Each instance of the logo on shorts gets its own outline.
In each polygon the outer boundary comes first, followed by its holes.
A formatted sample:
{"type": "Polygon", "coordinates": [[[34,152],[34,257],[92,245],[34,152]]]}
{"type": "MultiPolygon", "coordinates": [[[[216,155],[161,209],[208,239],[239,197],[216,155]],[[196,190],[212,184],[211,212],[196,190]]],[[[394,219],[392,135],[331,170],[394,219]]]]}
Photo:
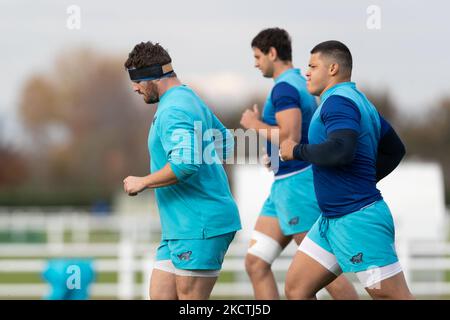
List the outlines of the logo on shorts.
{"type": "Polygon", "coordinates": [[[297,225],[299,222],[299,217],[295,217],[291,219],[290,219],[288,223],[290,226],[297,225]]]}
{"type": "Polygon", "coordinates": [[[183,261],[187,261],[190,260],[190,257],[192,253],[192,251],[188,251],[177,255],[179,259],[183,261]]]}
{"type": "Polygon", "coordinates": [[[358,264],[363,262],[363,253],[361,252],[351,258],[350,261],[354,264],[358,264]]]}

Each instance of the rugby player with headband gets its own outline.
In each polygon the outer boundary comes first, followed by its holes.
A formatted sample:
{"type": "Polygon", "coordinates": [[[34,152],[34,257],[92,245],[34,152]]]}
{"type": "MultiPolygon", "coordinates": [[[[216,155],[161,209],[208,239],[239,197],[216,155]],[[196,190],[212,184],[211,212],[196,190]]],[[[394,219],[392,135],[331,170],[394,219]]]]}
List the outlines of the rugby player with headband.
{"type": "Polygon", "coordinates": [[[169,76],[174,73],[171,63],[163,65],[155,64],[147,67],[137,68],[132,68],[128,69],[129,75],[131,81],[139,83],[140,81],[144,81],[155,80],[169,76]]]}
{"type": "Polygon", "coordinates": [[[145,102],[149,104],[158,103],[148,137],[148,148],[151,155],[150,168],[151,173],[142,177],[130,176],[124,179],[124,191],[130,195],[135,195],[147,189],[154,189],[161,222],[161,242],[157,250],[155,262],[150,282],[150,299],[208,299],[219,274],[225,254],[236,233],[241,227],[237,206],[232,196],[225,171],[220,161],[197,161],[196,155],[204,155],[203,149],[214,143],[216,154],[222,154],[222,159],[226,159],[234,148],[234,140],[232,135],[192,89],[182,84],[173,70],[169,53],[158,44],[148,42],[136,45],[125,62],[125,66],[133,83],[133,90],[143,96],[145,102]],[[195,143],[198,124],[203,130],[216,132],[208,139],[199,144],[195,143]],[[182,143],[185,141],[194,141],[194,143],[182,143]]]}

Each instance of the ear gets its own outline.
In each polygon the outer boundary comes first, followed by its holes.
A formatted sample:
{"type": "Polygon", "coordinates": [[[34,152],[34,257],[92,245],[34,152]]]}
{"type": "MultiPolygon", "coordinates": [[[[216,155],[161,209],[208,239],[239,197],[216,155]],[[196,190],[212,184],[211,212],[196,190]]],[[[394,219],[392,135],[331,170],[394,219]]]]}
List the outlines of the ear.
{"type": "Polygon", "coordinates": [[[339,64],[335,63],[331,63],[333,64],[330,64],[329,69],[329,74],[332,76],[336,76],[338,74],[339,70],[339,64]]]}
{"type": "Polygon", "coordinates": [[[271,61],[275,61],[278,57],[278,55],[276,49],[274,47],[270,47],[269,50],[268,55],[271,61]]]}

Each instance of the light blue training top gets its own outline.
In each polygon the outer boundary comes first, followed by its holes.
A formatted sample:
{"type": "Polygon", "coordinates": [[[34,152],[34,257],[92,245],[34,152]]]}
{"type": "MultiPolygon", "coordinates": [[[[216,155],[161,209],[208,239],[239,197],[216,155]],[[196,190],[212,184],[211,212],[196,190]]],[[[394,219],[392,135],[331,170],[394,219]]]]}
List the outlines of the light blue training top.
{"type": "Polygon", "coordinates": [[[313,165],[314,179],[314,185],[318,203],[323,215],[329,217],[336,217],[355,212],[368,205],[383,198],[380,192],[376,187],[376,167],[378,144],[380,139],[382,124],[378,111],[362,92],[358,90],[354,82],[345,82],[334,85],[321,95],[321,103],[312,118],[309,129],[309,144],[320,144],[327,140],[328,135],[334,131],[345,129],[355,131],[358,135],[356,151],[353,161],[346,165],[331,167],[313,165]]]}
{"type": "Polygon", "coordinates": [[[233,149],[234,143],[233,137],[207,106],[194,91],[185,85],[170,88],[162,95],[149,133],[148,146],[151,160],[150,165],[152,173],[162,169],[168,162],[179,181],[173,185],[155,189],[156,200],[158,205],[162,228],[162,239],[203,239],[239,230],[241,226],[238,209],[230,191],[227,177],[221,161],[229,155],[233,149]]]}
{"type": "MultiPolygon", "coordinates": [[[[292,68],[285,71],[274,80],[275,84],[266,100],[263,110],[262,122],[272,126],[277,126],[276,114],[288,109],[297,108],[301,110],[301,143],[308,143],[308,130],[312,116],[317,107],[315,99],[307,90],[306,85],[306,80],[301,74],[300,69],[292,68]]],[[[310,166],[309,162],[297,160],[281,161],[278,155],[278,146],[267,141],[266,146],[267,154],[271,159],[272,169],[276,177],[295,172],[310,166]]]]}

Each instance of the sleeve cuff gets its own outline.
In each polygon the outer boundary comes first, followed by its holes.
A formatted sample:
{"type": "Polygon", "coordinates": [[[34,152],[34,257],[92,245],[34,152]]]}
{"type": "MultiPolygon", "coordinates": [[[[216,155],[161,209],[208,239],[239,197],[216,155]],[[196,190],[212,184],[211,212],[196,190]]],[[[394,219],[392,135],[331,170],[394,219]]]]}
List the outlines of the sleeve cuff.
{"type": "Polygon", "coordinates": [[[295,104],[290,104],[292,105],[287,105],[279,107],[276,107],[276,113],[290,109],[300,109],[300,107],[299,106],[295,104]]]}
{"type": "Polygon", "coordinates": [[[294,147],[293,151],[293,155],[294,159],[304,161],[304,160],[301,155],[301,152],[302,144],[298,144],[294,147]]]}
{"type": "Polygon", "coordinates": [[[185,180],[186,176],[180,168],[175,164],[171,162],[169,162],[171,168],[173,172],[179,181],[185,180]]]}

